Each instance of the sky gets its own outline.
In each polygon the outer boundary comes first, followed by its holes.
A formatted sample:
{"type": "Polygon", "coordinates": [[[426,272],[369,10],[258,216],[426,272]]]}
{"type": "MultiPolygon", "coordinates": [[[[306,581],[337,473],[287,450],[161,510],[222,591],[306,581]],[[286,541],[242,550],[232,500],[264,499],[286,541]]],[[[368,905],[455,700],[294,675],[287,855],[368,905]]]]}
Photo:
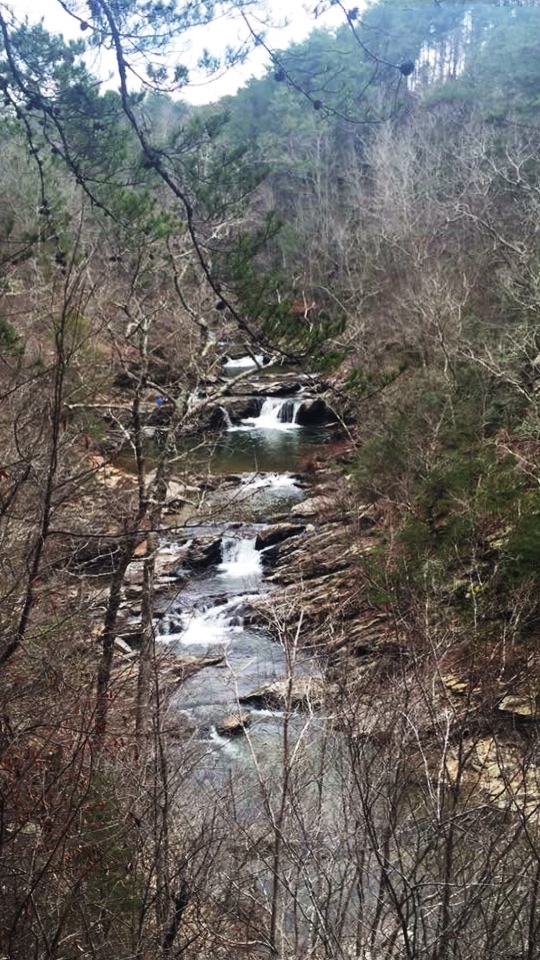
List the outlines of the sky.
{"type": "MultiPolygon", "coordinates": [[[[274,49],[282,49],[291,43],[301,41],[316,27],[332,28],[345,22],[343,10],[335,6],[315,19],[308,9],[315,7],[315,0],[304,3],[300,0],[266,0],[260,6],[260,17],[258,18],[259,7],[249,15],[254,29],[259,30],[266,9],[276,27],[267,31],[268,45],[274,49]]],[[[252,76],[261,76],[268,62],[268,54],[260,47],[253,51],[247,63],[231,68],[222,75],[211,81],[196,75],[196,71],[191,69],[192,83],[182,91],[182,97],[192,103],[200,104],[214,101],[227,94],[232,94],[252,76]]],[[[206,46],[215,56],[229,44],[234,47],[249,35],[242,17],[229,16],[208,27],[195,29],[186,46],[182,61],[194,67],[197,57],[206,46]]],[[[62,9],[57,0],[2,0],[18,16],[28,15],[30,20],[43,19],[45,27],[50,31],[63,33],[66,37],[77,38],[81,36],[78,26],[62,9]]],[[[90,68],[104,77],[111,72],[105,57],[98,63],[89,63],[90,68]]]]}

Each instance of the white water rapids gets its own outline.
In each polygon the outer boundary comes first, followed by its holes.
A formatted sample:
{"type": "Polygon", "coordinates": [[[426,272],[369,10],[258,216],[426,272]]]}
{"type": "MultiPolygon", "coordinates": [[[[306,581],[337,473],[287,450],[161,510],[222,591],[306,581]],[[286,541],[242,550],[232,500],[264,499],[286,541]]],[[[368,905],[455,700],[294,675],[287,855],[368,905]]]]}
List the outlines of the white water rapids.
{"type": "Polygon", "coordinates": [[[228,646],[231,642],[235,633],[243,632],[243,618],[241,609],[246,603],[247,595],[233,597],[225,603],[212,605],[204,608],[204,604],[178,613],[174,612],[164,617],[161,623],[159,639],[163,642],[180,646],[192,646],[203,647],[207,650],[217,645],[228,646]]]}
{"type": "Polygon", "coordinates": [[[241,632],[243,628],[242,610],[247,600],[257,595],[262,577],[261,553],[255,549],[256,538],[224,536],[221,545],[222,560],[217,569],[224,588],[230,596],[226,602],[209,605],[201,598],[188,609],[173,610],[162,618],[159,629],[159,639],[164,642],[181,646],[200,646],[208,650],[217,645],[229,645],[235,633],[241,632]]]}
{"type": "Polygon", "coordinates": [[[262,472],[260,473],[246,474],[241,486],[243,490],[247,492],[265,489],[298,489],[298,482],[296,477],[289,472],[278,473],[272,472],[262,472]]]}

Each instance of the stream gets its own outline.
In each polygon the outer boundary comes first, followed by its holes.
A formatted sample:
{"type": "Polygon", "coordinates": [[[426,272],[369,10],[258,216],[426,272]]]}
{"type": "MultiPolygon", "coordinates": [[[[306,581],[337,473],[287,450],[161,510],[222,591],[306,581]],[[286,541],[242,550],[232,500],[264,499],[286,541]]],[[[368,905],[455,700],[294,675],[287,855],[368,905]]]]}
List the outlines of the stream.
{"type": "Polygon", "coordinates": [[[226,918],[250,916],[248,940],[278,939],[289,945],[278,956],[308,956],[308,945],[316,940],[321,905],[326,917],[350,921],[358,908],[357,878],[342,840],[342,780],[347,778],[341,733],[320,709],[323,666],[297,643],[294,628],[286,631],[270,616],[268,624],[258,619],[254,604],[263,595],[268,601],[281,587],[266,579],[277,532],[267,530],[278,521],[290,521],[281,532],[292,537],[291,507],[310,494],[299,467],[303,458],[332,436],[331,429],[302,426],[297,420],[300,397],[258,397],[258,412],[234,420],[223,412],[223,432],[195,445],[204,478],[204,510],[198,509],[177,531],[170,531],[161,549],[183,586],[160,598],[156,606],[156,635],[166,658],[208,659],[207,665],[183,679],[167,703],[164,728],[179,731],[169,744],[168,759],[175,827],[182,842],[180,861],[193,859],[195,876],[200,855],[207,864],[211,903],[222,903],[226,918]],[[325,899],[322,876],[339,890],[347,889],[346,903],[325,899]],[[279,916],[279,934],[269,932],[279,916]]]}
{"type": "MultiPolygon", "coordinates": [[[[258,709],[241,701],[268,684],[289,676],[320,676],[320,668],[313,657],[283,648],[276,625],[266,629],[251,622],[250,607],[255,599],[268,591],[263,572],[263,550],[256,549],[257,531],[306,495],[292,471],[300,457],[316,447],[325,431],[301,426],[295,421],[302,399],[268,397],[261,400],[259,413],[234,424],[224,415],[225,431],[211,442],[198,443],[196,461],[217,475],[234,471],[239,484],[225,495],[218,488],[212,496],[221,518],[210,529],[221,538],[219,560],[199,574],[179,568],[177,572],[186,575],[185,586],[161,608],[156,624],[158,641],[171,655],[222,658],[220,663],[206,667],[184,681],[172,699],[170,710],[184,714],[194,730],[194,737],[205,746],[204,770],[227,772],[233,762],[237,770],[250,768],[255,754],[271,763],[281,748],[283,715],[280,709],[258,709]],[[248,717],[249,737],[241,730],[219,732],[224,719],[240,713],[248,717]],[[259,523],[245,523],[246,505],[251,507],[259,523]]],[[[182,542],[172,537],[162,546],[165,552],[200,535],[201,527],[187,527],[182,542]]],[[[300,713],[289,718],[290,731],[299,735],[305,725],[305,716],[300,713]]]]}

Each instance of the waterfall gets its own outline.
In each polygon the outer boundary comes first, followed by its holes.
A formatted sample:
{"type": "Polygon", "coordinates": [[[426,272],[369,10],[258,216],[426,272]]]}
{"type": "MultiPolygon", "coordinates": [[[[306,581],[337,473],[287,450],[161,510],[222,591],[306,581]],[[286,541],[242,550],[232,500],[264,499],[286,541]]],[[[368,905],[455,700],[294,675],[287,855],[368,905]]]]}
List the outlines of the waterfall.
{"type": "Polygon", "coordinates": [[[299,411],[304,401],[300,399],[267,397],[262,400],[258,415],[245,418],[236,426],[227,421],[227,429],[232,432],[252,429],[275,430],[282,430],[295,429],[301,426],[296,422],[299,411]]]}
{"type": "Polygon", "coordinates": [[[300,427],[296,420],[298,413],[303,401],[299,399],[269,397],[264,399],[258,415],[244,419],[239,429],[249,429],[253,428],[275,430],[282,430],[300,427]]]}
{"type": "Polygon", "coordinates": [[[252,418],[260,420],[260,425],[296,424],[296,417],[301,405],[301,401],[296,399],[284,398],[271,398],[264,398],[259,414],[258,418],[252,418]]]}
{"type": "Polygon", "coordinates": [[[218,568],[220,574],[230,577],[239,578],[258,578],[261,574],[262,570],[260,553],[255,548],[256,539],[243,539],[227,536],[222,539],[221,549],[222,555],[222,561],[218,568]]]}
{"type": "Polygon", "coordinates": [[[278,414],[279,421],[282,423],[292,424],[296,424],[296,418],[302,402],[298,400],[285,399],[279,409],[278,414]]]}

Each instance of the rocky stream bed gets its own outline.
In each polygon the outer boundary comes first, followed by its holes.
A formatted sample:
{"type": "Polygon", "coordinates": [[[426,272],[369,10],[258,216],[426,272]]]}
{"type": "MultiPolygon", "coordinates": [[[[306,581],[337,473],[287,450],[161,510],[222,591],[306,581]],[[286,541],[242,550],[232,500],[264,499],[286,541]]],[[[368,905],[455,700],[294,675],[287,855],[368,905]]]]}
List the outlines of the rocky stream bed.
{"type": "MultiPolygon", "coordinates": [[[[405,678],[411,658],[410,640],[401,624],[390,617],[388,604],[372,603],[365,572],[386,534],[376,507],[359,505],[340,466],[332,462],[334,450],[347,447],[339,417],[310,380],[307,398],[307,379],[280,373],[231,384],[212,409],[202,406],[196,442],[187,444],[188,468],[169,481],[166,509],[169,525],[157,552],[155,625],[162,685],[168,700],[168,729],[206,744],[213,761],[228,769],[231,763],[246,764],[249,751],[260,746],[270,755],[279,745],[283,712],[288,711],[301,726],[301,716],[338,715],[347,726],[352,698],[355,730],[377,741],[394,723],[389,699],[400,671],[405,678]],[[314,414],[316,423],[301,424],[302,410],[314,414]],[[249,749],[242,744],[249,732],[249,749]]],[[[480,709],[475,713],[474,695],[456,674],[443,673],[436,682],[430,710],[417,709],[415,722],[428,741],[446,710],[474,719],[474,755],[485,758],[471,768],[481,787],[493,795],[506,777],[490,763],[492,717],[487,723],[480,709]]],[[[119,624],[116,671],[126,677],[136,672],[143,565],[146,543],[142,541],[128,570],[119,624]]],[[[535,722],[536,712],[526,692],[501,689],[493,706],[496,723],[508,726],[508,764],[516,751],[513,725],[535,722]]],[[[116,489],[130,485],[124,464],[103,464],[101,482],[116,489]]],[[[449,752],[448,777],[454,762],[449,752]]],[[[96,610],[101,601],[96,589],[96,610]]]]}

